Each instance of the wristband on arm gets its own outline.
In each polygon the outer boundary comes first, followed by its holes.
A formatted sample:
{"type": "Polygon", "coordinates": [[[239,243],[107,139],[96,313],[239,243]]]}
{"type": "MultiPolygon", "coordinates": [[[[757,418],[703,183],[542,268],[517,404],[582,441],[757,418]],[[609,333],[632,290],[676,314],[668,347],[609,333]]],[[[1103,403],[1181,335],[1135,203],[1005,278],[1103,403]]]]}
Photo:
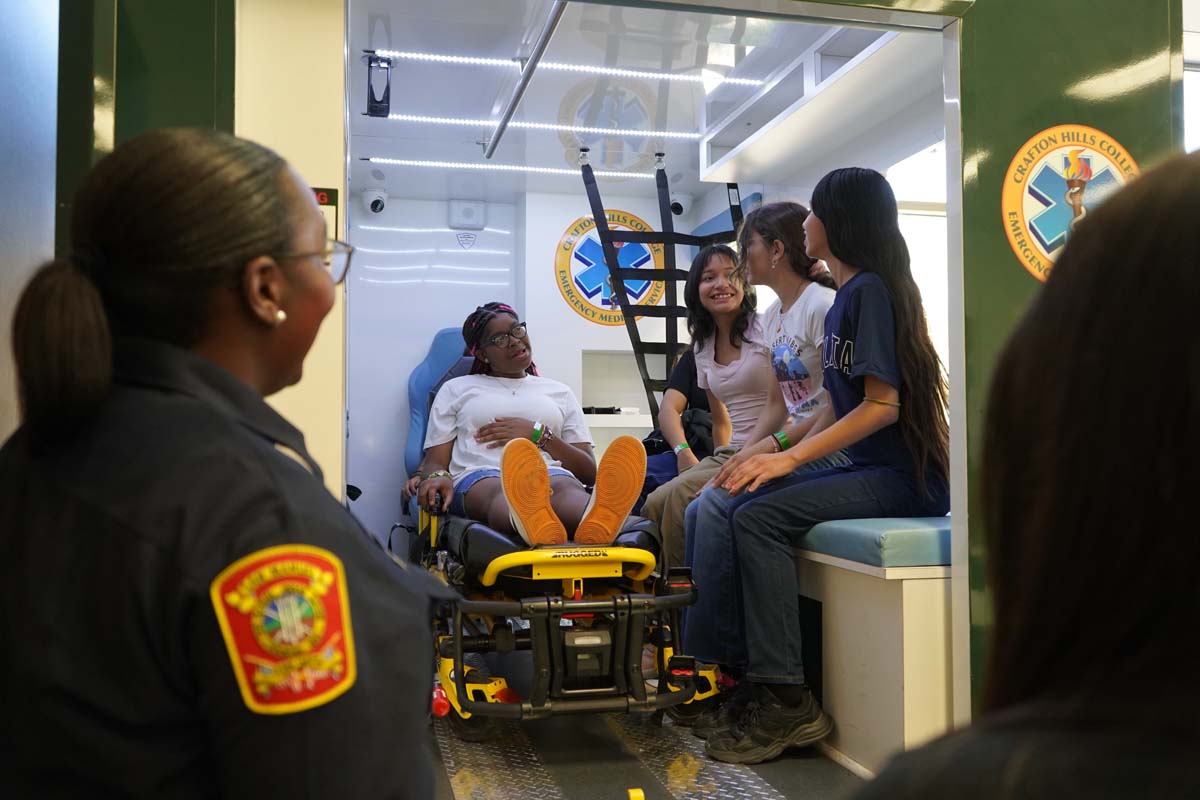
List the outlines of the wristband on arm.
{"type": "Polygon", "coordinates": [[[780,452],[785,451],[791,447],[791,444],[785,432],[781,430],[773,434],[773,437],[779,445],[780,452]]]}
{"type": "Polygon", "coordinates": [[[545,430],[542,422],[536,421],[533,426],[533,432],[530,438],[533,443],[540,446],[539,443],[545,430]]]}
{"type": "Polygon", "coordinates": [[[682,451],[691,449],[690,445],[686,441],[679,444],[674,447],[673,450],[676,455],[679,455],[682,451]]]}

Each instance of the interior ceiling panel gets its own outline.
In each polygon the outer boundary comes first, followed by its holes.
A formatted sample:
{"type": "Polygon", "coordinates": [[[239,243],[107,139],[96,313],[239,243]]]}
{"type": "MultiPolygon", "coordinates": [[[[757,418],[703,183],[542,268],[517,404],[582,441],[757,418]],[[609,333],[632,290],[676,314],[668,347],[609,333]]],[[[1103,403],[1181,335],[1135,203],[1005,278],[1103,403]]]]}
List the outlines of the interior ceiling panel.
{"type": "MultiPolygon", "coordinates": [[[[466,120],[497,120],[519,76],[518,59],[529,52],[549,13],[551,0],[439,0],[350,0],[351,191],[380,187],[397,196],[444,200],[451,190],[475,189],[480,200],[511,201],[519,191],[579,192],[582,188],[579,176],[464,171],[366,163],[362,157],[575,169],[580,145],[591,148],[590,161],[597,170],[651,173],[656,150],[665,152],[673,190],[693,194],[701,192],[697,138],[508,128],[491,162],[484,160],[482,143],[492,134],[490,125],[463,126],[367,117],[366,49],[513,60],[513,67],[395,59],[389,110],[394,114],[466,120]]],[[[699,13],[571,3],[542,61],[689,76],[691,80],[667,80],[637,75],[602,75],[538,68],[513,121],[627,130],[701,133],[707,110],[733,108],[752,95],[756,86],[721,82],[721,76],[763,81],[827,28],[810,24],[699,13]]],[[[611,178],[607,192],[654,196],[652,180],[611,178]]]]}

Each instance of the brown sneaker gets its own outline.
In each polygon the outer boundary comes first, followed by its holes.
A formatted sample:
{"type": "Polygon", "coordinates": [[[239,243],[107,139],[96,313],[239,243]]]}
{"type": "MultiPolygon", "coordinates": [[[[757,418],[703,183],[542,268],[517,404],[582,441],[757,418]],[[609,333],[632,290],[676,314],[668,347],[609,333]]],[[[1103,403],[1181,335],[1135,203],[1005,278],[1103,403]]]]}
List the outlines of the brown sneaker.
{"type": "Polygon", "coordinates": [[[595,486],[583,518],[575,533],[574,542],[584,545],[609,545],[620,531],[639,496],[644,482],[646,466],[646,452],[642,442],[633,436],[624,435],[616,438],[606,450],[598,466],[595,486]]]}
{"type": "Polygon", "coordinates": [[[564,544],[567,540],[566,530],[554,511],[550,502],[551,492],[548,470],[540,450],[528,439],[515,439],[505,445],[501,458],[501,478],[504,495],[509,507],[511,519],[517,532],[531,546],[564,544]]]}

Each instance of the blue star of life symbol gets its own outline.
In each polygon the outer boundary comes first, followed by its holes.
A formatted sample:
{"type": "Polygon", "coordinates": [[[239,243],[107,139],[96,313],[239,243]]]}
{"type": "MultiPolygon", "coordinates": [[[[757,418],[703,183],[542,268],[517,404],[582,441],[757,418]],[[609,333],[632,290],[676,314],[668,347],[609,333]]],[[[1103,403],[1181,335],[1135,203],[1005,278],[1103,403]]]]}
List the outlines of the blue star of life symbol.
{"type": "MultiPolygon", "coordinates": [[[[602,245],[592,231],[576,246],[572,258],[584,266],[573,278],[576,287],[590,300],[594,302],[599,294],[601,304],[609,306],[618,305],[612,294],[608,270],[605,263],[602,245]]],[[[643,243],[627,243],[617,249],[619,267],[638,269],[652,260],[652,253],[643,243]]],[[[639,301],[649,288],[651,280],[624,280],[626,291],[632,303],[639,301]]]]}
{"type": "MultiPolygon", "coordinates": [[[[1029,185],[1029,194],[1045,208],[1032,217],[1029,227],[1034,237],[1049,255],[1064,245],[1070,234],[1070,225],[1074,216],[1073,209],[1066,199],[1068,184],[1062,174],[1047,163],[1043,165],[1029,185]]],[[[1105,167],[1087,182],[1083,194],[1083,206],[1090,214],[1123,184],[1109,167],[1105,167]]],[[[1079,158],[1090,167],[1092,158],[1079,158]]],[[[1068,163],[1068,157],[1063,155],[1064,171],[1068,163]]]]}
{"type": "MultiPolygon", "coordinates": [[[[647,126],[649,116],[640,98],[632,92],[618,86],[610,88],[597,98],[594,94],[580,105],[575,114],[575,124],[580,126],[629,130],[644,130],[647,126]]],[[[617,167],[633,160],[643,152],[646,137],[614,137],[603,148],[605,166],[617,167]]],[[[596,149],[599,141],[608,135],[601,133],[579,133],[578,137],[583,145],[596,149]]]]}

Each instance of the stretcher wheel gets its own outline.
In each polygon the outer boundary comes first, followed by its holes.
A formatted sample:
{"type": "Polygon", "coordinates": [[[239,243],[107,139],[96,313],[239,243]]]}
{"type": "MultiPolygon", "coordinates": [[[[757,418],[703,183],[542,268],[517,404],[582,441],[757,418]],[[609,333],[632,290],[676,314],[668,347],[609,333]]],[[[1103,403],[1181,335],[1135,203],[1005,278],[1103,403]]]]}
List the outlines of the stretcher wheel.
{"type": "Polygon", "coordinates": [[[689,726],[703,713],[712,707],[715,698],[708,698],[703,700],[671,706],[665,709],[667,715],[678,725],[689,726]]]}
{"type": "MultiPolygon", "coordinates": [[[[463,741],[476,743],[484,742],[496,737],[501,731],[500,719],[479,715],[473,715],[465,719],[452,706],[447,716],[452,731],[456,737],[463,741]]],[[[464,675],[468,686],[473,683],[486,683],[487,679],[477,669],[468,669],[464,675]]]]}
{"type": "Polygon", "coordinates": [[[475,743],[486,742],[496,737],[500,732],[500,722],[497,718],[474,715],[466,719],[462,718],[456,710],[452,708],[446,718],[449,722],[451,730],[457,738],[463,741],[475,743]]]}

